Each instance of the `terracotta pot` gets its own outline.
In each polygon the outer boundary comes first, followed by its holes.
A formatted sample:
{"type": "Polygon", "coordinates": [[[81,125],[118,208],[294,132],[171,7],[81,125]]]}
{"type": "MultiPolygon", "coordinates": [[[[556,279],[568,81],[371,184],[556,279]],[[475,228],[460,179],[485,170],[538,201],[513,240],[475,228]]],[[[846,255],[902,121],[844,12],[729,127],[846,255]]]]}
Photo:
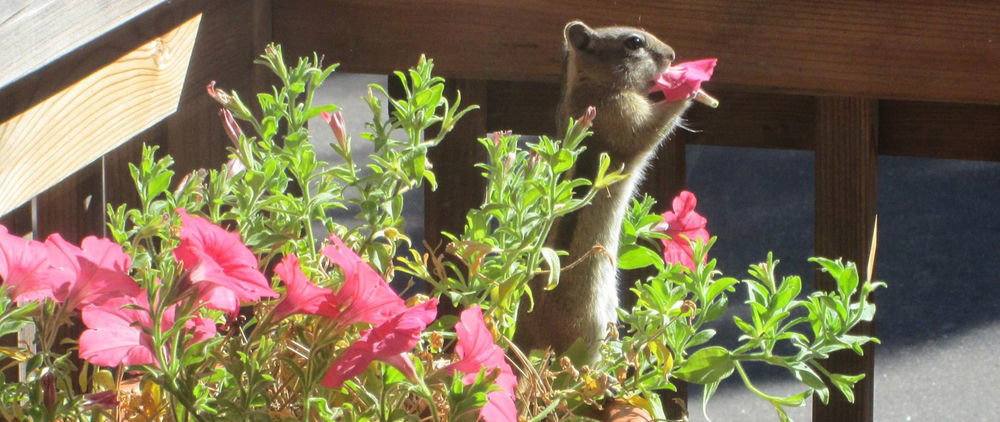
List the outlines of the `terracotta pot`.
{"type": "Polygon", "coordinates": [[[604,409],[597,419],[607,422],[653,422],[652,416],[644,409],[622,400],[617,399],[605,404],[604,409]]]}

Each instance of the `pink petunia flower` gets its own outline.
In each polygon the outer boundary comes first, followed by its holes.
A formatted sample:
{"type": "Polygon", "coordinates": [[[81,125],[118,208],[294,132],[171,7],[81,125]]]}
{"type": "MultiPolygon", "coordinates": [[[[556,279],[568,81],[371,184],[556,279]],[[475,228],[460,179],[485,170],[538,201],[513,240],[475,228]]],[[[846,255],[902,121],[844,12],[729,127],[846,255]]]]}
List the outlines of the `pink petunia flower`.
{"type": "Polygon", "coordinates": [[[79,247],[67,242],[58,234],[52,234],[45,241],[49,262],[58,278],[66,281],[54,293],[56,301],[63,302],[67,308],[82,308],[91,304],[100,304],[114,297],[136,295],[139,291],[139,285],[128,275],[131,265],[131,258],[123,252],[121,246],[108,239],[91,236],[84,238],[79,247]]]}
{"type": "Polygon", "coordinates": [[[41,301],[47,298],[55,300],[55,294],[68,280],[64,277],[58,277],[48,262],[48,251],[42,242],[29,240],[10,234],[5,226],[0,225],[0,278],[6,287],[11,298],[19,304],[30,301],[41,301]]]}
{"type": "MultiPolygon", "coordinates": [[[[149,364],[157,365],[152,337],[148,333],[153,327],[150,309],[145,290],[134,296],[126,296],[110,299],[99,306],[91,304],[81,310],[82,319],[87,328],[81,335],[79,342],[79,357],[93,364],[110,367],[149,364]]],[[[186,332],[191,335],[189,344],[200,342],[216,335],[215,323],[211,319],[202,317],[192,317],[185,322],[186,332]]],[[[162,317],[161,330],[166,331],[174,326],[176,305],[165,309],[162,317]]]]}
{"type": "Polygon", "coordinates": [[[335,235],[331,234],[330,238],[331,244],[323,248],[321,252],[343,271],[345,278],[344,283],[329,302],[337,308],[323,314],[338,320],[342,327],[358,322],[364,322],[379,325],[406,309],[405,303],[392,289],[383,278],[335,235]]]}
{"type": "Polygon", "coordinates": [[[664,249],[663,254],[665,262],[680,264],[692,270],[696,269],[693,257],[693,251],[689,241],[700,239],[707,242],[710,236],[706,228],[707,219],[694,211],[697,203],[695,195],[688,191],[682,191],[672,202],[673,211],[668,211],[663,214],[664,222],[657,226],[657,230],[668,235],[670,239],[661,239],[664,249]]]}
{"type": "Polygon", "coordinates": [[[506,360],[504,350],[497,345],[483,318],[482,309],[478,306],[473,306],[460,313],[460,320],[455,327],[457,339],[456,350],[459,360],[447,368],[463,373],[463,383],[467,385],[474,383],[483,367],[490,371],[499,371],[495,383],[500,389],[487,393],[488,403],[481,408],[480,419],[488,422],[517,420],[517,412],[514,400],[514,392],[518,380],[506,360]]]}
{"type": "Polygon", "coordinates": [[[360,374],[376,359],[395,366],[408,376],[415,376],[415,369],[407,353],[417,344],[424,329],[436,316],[437,298],[432,298],[426,302],[403,311],[374,328],[364,331],[360,339],[351,344],[331,366],[321,382],[323,386],[336,389],[341,387],[344,381],[360,374]]]}
{"type": "Polygon", "coordinates": [[[336,314],[335,309],[330,302],[333,295],[332,289],[322,288],[310,282],[302,271],[296,255],[287,255],[273,270],[286,285],[286,291],[285,298],[275,308],[273,319],[278,321],[288,316],[301,313],[334,317],[336,314]]]}
{"type": "Polygon", "coordinates": [[[711,58],[675,64],[669,67],[667,71],[662,74],[656,79],[655,84],[651,91],[661,91],[665,97],[665,101],[674,102],[692,98],[701,87],[702,83],[709,80],[713,73],[718,59],[711,58]]]}
{"type": "Polygon", "coordinates": [[[184,209],[178,209],[182,223],[180,234],[180,243],[173,253],[176,258],[190,274],[190,282],[206,284],[200,290],[200,298],[207,308],[236,313],[241,303],[258,301],[262,298],[275,298],[279,296],[270,286],[262,273],[257,269],[258,261],[251,251],[241,242],[238,234],[229,232],[201,217],[189,216],[184,209]]]}

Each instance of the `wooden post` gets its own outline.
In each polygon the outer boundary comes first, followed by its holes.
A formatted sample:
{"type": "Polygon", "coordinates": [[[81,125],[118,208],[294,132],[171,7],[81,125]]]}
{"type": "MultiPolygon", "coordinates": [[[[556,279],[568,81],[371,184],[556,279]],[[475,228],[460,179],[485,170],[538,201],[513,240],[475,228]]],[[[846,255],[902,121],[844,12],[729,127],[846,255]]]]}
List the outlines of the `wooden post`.
{"type": "Polygon", "coordinates": [[[429,159],[437,176],[438,187],[436,191],[432,191],[429,186],[425,188],[424,199],[425,215],[424,238],[431,249],[443,246],[442,230],[457,234],[462,232],[468,210],[481,205],[486,183],[474,163],[485,161],[485,152],[476,140],[486,135],[486,82],[477,80],[448,79],[449,98],[454,97],[454,90],[459,90],[462,95],[462,107],[475,104],[481,108],[466,114],[439,146],[429,151],[429,159]]]}
{"type": "MultiPolygon", "coordinates": [[[[833,258],[841,257],[856,263],[865,269],[876,212],[877,146],[877,119],[878,101],[864,98],[824,97],[818,99],[815,156],[816,186],[815,255],[833,258]]],[[[833,354],[825,363],[827,369],[835,373],[855,374],[863,373],[867,376],[854,387],[855,403],[851,404],[835,389],[831,389],[829,405],[824,406],[818,399],[814,399],[813,417],[816,422],[851,421],[873,421],[873,393],[874,363],[873,344],[864,346],[864,356],[859,356],[852,351],[833,354]]],[[[827,274],[816,273],[816,288],[826,290],[835,290],[836,284],[827,274]]],[[[873,335],[873,325],[868,324],[857,327],[858,334],[873,335]]]]}
{"type": "MultiPolygon", "coordinates": [[[[670,209],[672,200],[686,185],[686,145],[691,135],[687,132],[674,132],[660,148],[639,190],[639,196],[646,192],[655,199],[657,204],[653,210],[660,212],[670,209]]],[[[672,380],[677,389],[673,392],[664,390],[659,394],[667,417],[672,420],[681,420],[687,417],[688,384],[678,379],[672,380]]],[[[629,290],[635,280],[653,275],[653,271],[643,270],[633,270],[623,272],[619,288],[620,306],[630,309],[636,303],[634,294],[629,290]]]]}

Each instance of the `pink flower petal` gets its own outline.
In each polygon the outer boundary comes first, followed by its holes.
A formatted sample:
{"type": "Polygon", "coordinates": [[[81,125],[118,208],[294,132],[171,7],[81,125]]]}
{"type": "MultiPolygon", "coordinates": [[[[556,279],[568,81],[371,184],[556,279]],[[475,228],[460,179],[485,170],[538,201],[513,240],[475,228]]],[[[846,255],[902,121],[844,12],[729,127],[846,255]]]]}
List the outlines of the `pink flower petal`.
{"type": "Polygon", "coordinates": [[[658,227],[662,232],[668,235],[671,239],[661,239],[664,249],[664,262],[680,264],[692,270],[696,267],[693,258],[693,251],[689,241],[699,239],[706,242],[710,239],[710,235],[706,228],[707,220],[694,210],[697,204],[697,198],[690,191],[682,191],[672,202],[673,211],[668,211],[663,214],[664,220],[658,227]]]}
{"type": "MultiPolygon", "coordinates": [[[[360,374],[375,360],[389,361],[399,367],[401,354],[409,351],[417,344],[424,329],[436,316],[437,299],[433,298],[424,303],[405,310],[382,324],[363,333],[360,339],[350,345],[330,367],[322,382],[325,387],[337,389],[341,387],[344,381],[360,374]]],[[[406,373],[412,366],[400,368],[406,373]]]]}
{"type": "Polygon", "coordinates": [[[210,318],[200,317],[195,317],[188,320],[185,326],[193,336],[190,340],[190,344],[198,343],[213,337],[217,334],[217,331],[215,321],[210,318]]]}
{"type": "Polygon", "coordinates": [[[488,422],[517,420],[517,413],[513,397],[514,391],[517,385],[517,379],[506,359],[503,349],[495,344],[495,340],[485,323],[481,308],[475,305],[463,311],[460,315],[460,320],[455,327],[457,339],[456,353],[459,357],[459,361],[449,366],[449,370],[463,373],[463,383],[467,385],[474,383],[480,372],[485,368],[489,370],[499,370],[495,383],[501,390],[487,393],[488,403],[480,410],[480,418],[488,422]]]}
{"type": "MultiPolygon", "coordinates": [[[[152,339],[148,333],[153,327],[146,290],[142,290],[136,296],[124,296],[110,299],[99,305],[89,305],[83,308],[81,312],[83,322],[87,328],[81,335],[79,341],[79,356],[93,364],[110,367],[146,364],[158,365],[153,348],[152,339]]],[[[196,316],[185,321],[186,332],[192,335],[189,344],[200,342],[217,335],[214,321],[208,318],[196,316]]],[[[161,328],[164,332],[174,327],[176,304],[163,311],[161,328]]]]}
{"type": "Polygon", "coordinates": [[[505,422],[518,420],[516,406],[512,394],[501,390],[498,390],[487,393],[487,403],[480,409],[480,420],[487,422],[505,422]]]}
{"type": "Polygon", "coordinates": [[[301,269],[296,254],[286,256],[273,270],[286,285],[286,292],[285,297],[274,310],[274,320],[278,321],[290,315],[301,313],[310,314],[326,314],[332,317],[333,309],[330,300],[333,295],[332,290],[319,287],[309,281],[301,269]]]}
{"type": "Polygon", "coordinates": [[[189,216],[184,209],[178,209],[182,223],[180,235],[180,243],[174,251],[175,258],[183,264],[184,268],[190,271],[190,278],[193,283],[205,283],[231,291],[232,297],[225,293],[206,289],[201,290],[203,295],[210,295],[207,299],[203,296],[202,299],[206,306],[225,311],[234,312],[238,309],[238,301],[235,307],[233,297],[240,302],[254,302],[266,297],[274,298],[279,296],[270,286],[263,274],[257,269],[258,261],[251,251],[241,242],[238,234],[229,232],[201,217],[189,216]]]}
{"type": "Polygon", "coordinates": [[[398,296],[379,274],[350,249],[335,235],[330,235],[331,244],[323,248],[321,252],[343,271],[345,276],[344,283],[329,302],[337,308],[323,314],[337,319],[343,327],[360,321],[378,325],[406,309],[404,301],[398,296]]]}
{"type": "Polygon", "coordinates": [[[81,313],[84,324],[89,328],[81,334],[79,341],[79,357],[93,364],[111,367],[123,365],[155,364],[151,338],[143,332],[142,326],[150,326],[148,311],[124,307],[128,305],[144,306],[140,301],[133,297],[109,299],[102,306],[90,305],[83,308],[81,313]]]}
{"type": "Polygon", "coordinates": [[[55,292],[61,290],[62,286],[70,281],[67,277],[60,277],[49,265],[47,248],[40,242],[19,237],[10,234],[5,226],[0,225],[0,278],[8,289],[8,293],[18,304],[30,301],[41,301],[47,298],[57,300],[55,292]]]}
{"type": "Polygon", "coordinates": [[[709,80],[713,73],[718,59],[712,58],[675,64],[657,78],[652,91],[660,91],[664,94],[666,102],[674,102],[692,98],[693,94],[700,89],[702,83],[709,80]]]}
{"type": "Polygon", "coordinates": [[[69,243],[57,233],[49,236],[45,243],[48,253],[49,261],[62,279],[68,280],[55,294],[57,300],[64,302],[68,308],[81,308],[91,304],[100,304],[109,299],[121,296],[135,296],[139,291],[139,286],[128,274],[132,259],[122,251],[121,246],[107,239],[90,236],[83,239],[82,248],[69,243]]]}

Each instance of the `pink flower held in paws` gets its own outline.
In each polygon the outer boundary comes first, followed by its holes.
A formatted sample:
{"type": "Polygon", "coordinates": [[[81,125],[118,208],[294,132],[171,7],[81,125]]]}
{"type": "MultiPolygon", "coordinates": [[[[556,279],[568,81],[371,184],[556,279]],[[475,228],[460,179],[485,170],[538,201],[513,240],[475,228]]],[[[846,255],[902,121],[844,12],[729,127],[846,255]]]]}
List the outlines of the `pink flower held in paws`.
{"type": "Polygon", "coordinates": [[[337,314],[330,300],[333,295],[332,290],[319,287],[309,281],[301,269],[296,254],[286,256],[273,270],[286,285],[286,292],[285,297],[275,309],[273,318],[276,322],[290,315],[302,313],[333,317],[337,314]]]}
{"type": "Polygon", "coordinates": [[[321,252],[343,271],[345,278],[344,283],[330,301],[334,307],[327,316],[337,319],[342,327],[358,322],[365,322],[378,325],[406,309],[404,301],[393,291],[383,278],[335,235],[331,234],[330,239],[332,244],[323,248],[321,252]]]}
{"type": "Polygon", "coordinates": [[[696,269],[693,257],[693,251],[689,241],[701,240],[707,242],[710,236],[706,228],[707,219],[694,211],[697,203],[695,195],[688,191],[682,191],[672,202],[673,211],[668,211],[663,214],[664,222],[657,226],[657,230],[668,235],[670,239],[661,239],[664,249],[663,254],[665,262],[680,264],[692,270],[696,269]]]}
{"type": "Polygon", "coordinates": [[[184,268],[190,272],[190,280],[194,283],[204,283],[200,296],[206,307],[236,313],[241,302],[255,302],[263,298],[275,298],[279,295],[272,289],[263,274],[257,269],[258,261],[251,251],[241,241],[238,234],[229,232],[201,217],[189,216],[184,209],[178,209],[182,223],[180,234],[180,243],[173,253],[176,259],[182,263],[184,268]]]}
{"type": "Polygon", "coordinates": [[[64,277],[57,277],[48,262],[48,252],[45,246],[40,242],[9,234],[6,226],[0,225],[0,278],[3,286],[7,287],[9,296],[18,303],[33,301],[40,302],[46,298],[56,300],[55,292],[59,290],[61,285],[69,281],[64,277]]]}
{"type": "Polygon", "coordinates": [[[517,385],[517,379],[506,360],[504,351],[497,345],[483,318],[482,309],[476,305],[461,312],[460,320],[455,327],[457,339],[456,350],[459,361],[449,366],[450,370],[463,373],[463,383],[467,385],[474,383],[483,367],[489,371],[499,371],[495,383],[501,389],[487,394],[488,403],[480,410],[480,419],[488,422],[517,420],[517,412],[514,400],[514,390],[517,385]]]}
{"type": "Polygon", "coordinates": [[[685,100],[693,97],[696,92],[701,88],[701,84],[711,78],[717,62],[716,58],[711,58],[675,64],[669,67],[667,71],[657,78],[651,92],[662,91],[666,102],[673,102],[685,100]]]}
{"type": "Polygon", "coordinates": [[[418,343],[421,334],[426,327],[436,316],[437,299],[433,298],[424,303],[405,310],[372,329],[366,330],[359,339],[349,346],[331,366],[322,381],[323,386],[336,389],[341,387],[344,381],[360,374],[375,360],[384,361],[398,368],[405,374],[412,377],[416,372],[407,353],[418,343]]]}
{"type": "Polygon", "coordinates": [[[107,239],[90,236],[83,239],[80,248],[66,241],[58,234],[51,234],[45,243],[48,253],[49,262],[59,278],[67,281],[55,292],[55,299],[70,308],[82,308],[91,304],[100,304],[109,299],[121,296],[131,296],[139,293],[139,285],[128,275],[131,265],[131,258],[123,252],[121,246],[107,239]]]}

